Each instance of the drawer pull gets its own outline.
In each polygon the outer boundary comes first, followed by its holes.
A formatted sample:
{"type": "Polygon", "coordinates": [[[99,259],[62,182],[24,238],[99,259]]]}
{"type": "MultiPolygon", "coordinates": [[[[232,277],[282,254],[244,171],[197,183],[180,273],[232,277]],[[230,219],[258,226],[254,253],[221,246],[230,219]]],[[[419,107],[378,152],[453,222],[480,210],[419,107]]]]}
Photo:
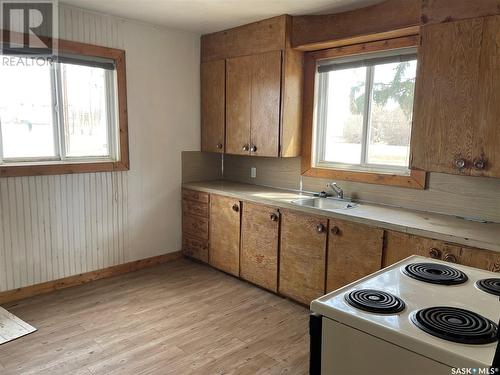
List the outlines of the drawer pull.
{"type": "Polygon", "coordinates": [[[453,263],[457,263],[458,260],[456,256],[452,254],[446,254],[443,259],[445,261],[453,263]]]}
{"type": "Polygon", "coordinates": [[[457,169],[461,170],[465,168],[467,164],[466,160],[462,158],[461,158],[454,160],[454,164],[457,169]]]}
{"type": "Polygon", "coordinates": [[[323,233],[325,230],[325,226],[322,224],[317,224],[316,227],[317,232],[319,233],[323,233]]]}
{"type": "Polygon", "coordinates": [[[434,259],[440,259],[442,254],[440,249],[432,248],[429,251],[429,256],[434,259]]]}
{"type": "Polygon", "coordinates": [[[238,212],[239,212],[239,206],[238,204],[234,204],[232,207],[233,211],[238,212]]]}
{"type": "Polygon", "coordinates": [[[334,236],[335,235],[339,234],[340,230],[338,226],[334,226],[331,228],[331,232],[334,236]]]}
{"type": "Polygon", "coordinates": [[[484,170],[486,167],[486,161],[483,159],[476,159],[473,164],[475,169],[478,170],[484,170]]]}
{"type": "Polygon", "coordinates": [[[277,222],[279,218],[277,214],[276,213],[272,213],[270,216],[270,218],[273,222],[277,222]]]}

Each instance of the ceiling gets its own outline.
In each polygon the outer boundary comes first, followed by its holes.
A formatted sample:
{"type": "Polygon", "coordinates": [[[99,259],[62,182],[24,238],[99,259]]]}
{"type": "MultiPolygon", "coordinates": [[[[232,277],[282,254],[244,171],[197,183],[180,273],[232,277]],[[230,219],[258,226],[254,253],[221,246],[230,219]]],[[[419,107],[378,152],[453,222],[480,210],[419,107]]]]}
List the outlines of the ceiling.
{"type": "Polygon", "coordinates": [[[335,13],[362,7],[381,2],[383,0],[60,0],[66,4],[126,18],[133,19],[177,29],[203,34],[217,31],[282,14],[298,15],[335,13]]]}

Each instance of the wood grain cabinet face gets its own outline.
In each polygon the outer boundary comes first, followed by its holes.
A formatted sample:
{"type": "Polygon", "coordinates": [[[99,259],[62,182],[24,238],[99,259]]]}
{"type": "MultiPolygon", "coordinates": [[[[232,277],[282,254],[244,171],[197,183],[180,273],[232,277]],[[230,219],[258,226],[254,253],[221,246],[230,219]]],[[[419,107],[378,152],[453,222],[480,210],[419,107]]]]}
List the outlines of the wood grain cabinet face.
{"type": "Polygon", "coordinates": [[[205,62],[201,63],[201,137],[202,143],[201,147],[202,151],[223,153],[225,145],[225,60],[216,60],[218,61],[205,62]]]}
{"type": "Polygon", "coordinates": [[[230,154],[279,157],[280,112],[281,89],[281,51],[273,51],[260,54],[233,58],[227,60],[226,134],[226,152],[230,154]]]}
{"type": "Polygon", "coordinates": [[[419,64],[416,87],[414,117],[411,146],[412,151],[411,167],[428,171],[481,176],[500,176],[500,150],[497,146],[500,141],[500,128],[498,127],[500,91],[500,15],[424,26],[421,32],[422,41],[419,51],[419,64]]]}
{"type": "Polygon", "coordinates": [[[183,228],[182,239],[183,241],[182,246],[183,254],[187,256],[204,262],[208,262],[209,219],[208,204],[210,196],[206,193],[183,189],[182,194],[182,218],[183,228]]]}
{"type": "MultiPolygon", "coordinates": [[[[386,235],[383,262],[383,266],[386,267],[412,255],[417,255],[437,259],[442,259],[444,251],[444,243],[441,241],[426,238],[393,231],[386,231],[386,235]]],[[[456,250],[449,247],[447,249],[447,254],[456,252],[456,250]]]]}
{"type": "Polygon", "coordinates": [[[356,223],[336,219],[331,221],[328,244],[326,292],[330,292],[381,269],[382,262],[383,242],[384,230],[356,223]]]}
{"type": "Polygon", "coordinates": [[[240,257],[240,223],[241,203],[236,199],[215,195],[210,195],[210,234],[209,263],[214,267],[239,277],[240,257]]]}
{"type": "Polygon", "coordinates": [[[418,255],[430,258],[442,260],[449,262],[473,267],[483,269],[494,272],[500,272],[500,253],[492,251],[467,247],[456,244],[452,244],[437,240],[391,231],[387,231],[384,252],[384,262],[383,266],[386,267],[411,255],[418,255]]]}
{"type": "Polygon", "coordinates": [[[244,279],[269,290],[277,293],[278,279],[278,248],[279,232],[280,214],[275,208],[243,202],[242,222],[241,231],[241,245],[240,276],[244,279]]]}
{"type": "Polygon", "coordinates": [[[324,295],[325,287],[327,233],[328,220],[323,217],[309,215],[287,210],[282,210],[279,286],[280,293],[304,304],[308,304],[314,299],[324,295]]]}

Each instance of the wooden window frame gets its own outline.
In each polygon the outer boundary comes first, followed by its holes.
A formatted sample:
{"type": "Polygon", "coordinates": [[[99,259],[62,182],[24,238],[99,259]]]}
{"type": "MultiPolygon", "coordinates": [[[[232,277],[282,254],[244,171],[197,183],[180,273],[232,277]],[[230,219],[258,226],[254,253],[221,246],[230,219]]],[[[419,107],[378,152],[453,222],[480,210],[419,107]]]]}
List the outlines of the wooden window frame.
{"type": "MultiPolygon", "coordinates": [[[[77,42],[58,39],[54,39],[53,42],[59,52],[73,54],[83,56],[100,57],[114,60],[116,68],[116,82],[118,123],[117,136],[119,144],[119,160],[101,161],[90,161],[86,162],[80,161],[62,163],[58,162],[28,163],[24,164],[22,163],[7,166],[5,165],[0,166],[0,177],[8,177],[67,174],[101,172],[122,171],[130,170],[129,153],[127,100],[126,75],[125,51],[118,49],[93,45],[77,42]]],[[[22,41],[25,35],[21,33],[10,32],[10,36],[11,40],[22,41]]],[[[0,30],[0,42],[6,38],[6,30],[0,30]]],[[[41,41],[47,43],[47,39],[41,41]]]]}
{"type": "Polygon", "coordinates": [[[409,175],[402,175],[390,173],[371,172],[321,168],[314,167],[312,163],[314,120],[315,86],[316,65],[318,61],[338,57],[352,56],[366,53],[393,50],[411,47],[417,47],[421,43],[419,34],[378,41],[345,46],[310,52],[305,53],[304,70],[304,91],[303,114],[303,134],[301,172],[303,176],[333,179],[376,184],[397,186],[418,189],[426,189],[426,171],[411,169],[409,175]]]}

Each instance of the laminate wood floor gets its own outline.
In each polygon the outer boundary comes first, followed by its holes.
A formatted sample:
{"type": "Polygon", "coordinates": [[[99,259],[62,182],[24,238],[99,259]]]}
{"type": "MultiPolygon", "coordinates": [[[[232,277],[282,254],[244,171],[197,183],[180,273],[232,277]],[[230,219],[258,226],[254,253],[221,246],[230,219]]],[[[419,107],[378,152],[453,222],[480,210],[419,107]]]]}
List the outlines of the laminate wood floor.
{"type": "Polygon", "coordinates": [[[117,277],[59,291],[4,305],[10,311],[37,328],[37,332],[0,346],[0,374],[73,374],[77,375],[112,374],[284,374],[306,374],[308,370],[308,310],[304,307],[203,265],[184,259],[174,262],[117,277]]]}

